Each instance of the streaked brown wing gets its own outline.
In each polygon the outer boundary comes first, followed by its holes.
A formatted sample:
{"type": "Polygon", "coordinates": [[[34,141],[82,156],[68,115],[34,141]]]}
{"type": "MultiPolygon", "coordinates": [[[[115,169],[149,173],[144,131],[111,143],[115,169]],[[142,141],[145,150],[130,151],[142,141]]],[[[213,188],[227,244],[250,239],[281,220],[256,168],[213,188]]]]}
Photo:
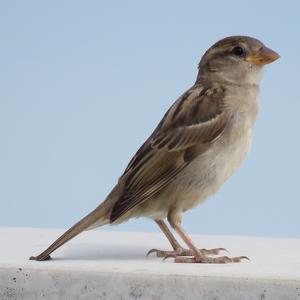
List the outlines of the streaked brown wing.
{"type": "Polygon", "coordinates": [[[172,130],[159,135],[152,140],[151,144],[153,148],[159,149],[166,149],[171,152],[174,151],[178,151],[187,149],[201,143],[203,144],[211,142],[219,136],[222,132],[227,122],[227,115],[223,114],[217,117],[206,122],[193,125],[177,127],[172,130]]]}
{"type": "Polygon", "coordinates": [[[213,87],[204,89],[201,85],[195,85],[178,99],[168,111],[158,126],[150,137],[138,151],[134,157],[130,162],[123,175],[130,171],[131,173],[126,180],[124,192],[120,198],[115,204],[111,212],[110,221],[113,222],[134,207],[139,204],[154,196],[170,183],[178,173],[182,170],[198,155],[206,150],[208,145],[219,137],[222,133],[229,119],[224,107],[223,103],[225,92],[222,88],[213,87]]]}

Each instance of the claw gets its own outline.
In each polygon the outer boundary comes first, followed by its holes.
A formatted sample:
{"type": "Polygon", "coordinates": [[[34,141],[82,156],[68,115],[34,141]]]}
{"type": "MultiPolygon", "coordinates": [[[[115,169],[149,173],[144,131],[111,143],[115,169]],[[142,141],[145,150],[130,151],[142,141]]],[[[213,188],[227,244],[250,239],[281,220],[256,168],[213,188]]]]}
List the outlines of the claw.
{"type": "Polygon", "coordinates": [[[200,253],[201,252],[206,255],[217,255],[221,252],[223,251],[229,254],[229,251],[225,248],[214,248],[212,249],[200,249],[200,253]]]}
{"type": "Polygon", "coordinates": [[[245,256],[240,256],[240,258],[239,256],[240,260],[244,259],[249,261],[250,263],[251,259],[249,257],[245,256]]]}
{"type": "Polygon", "coordinates": [[[217,249],[221,252],[222,251],[227,253],[230,254],[230,252],[225,248],[219,248],[217,249]]]}
{"type": "Polygon", "coordinates": [[[244,259],[250,261],[250,260],[247,256],[231,257],[225,256],[224,259],[224,263],[228,263],[226,262],[233,263],[239,263],[244,259]]]}
{"type": "Polygon", "coordinates": [[[150,249],[146,255],[147,256],[148,256],[152,253],[156,252],[157,254],[158,250],[153,248],[154,249],[150,249]]]}

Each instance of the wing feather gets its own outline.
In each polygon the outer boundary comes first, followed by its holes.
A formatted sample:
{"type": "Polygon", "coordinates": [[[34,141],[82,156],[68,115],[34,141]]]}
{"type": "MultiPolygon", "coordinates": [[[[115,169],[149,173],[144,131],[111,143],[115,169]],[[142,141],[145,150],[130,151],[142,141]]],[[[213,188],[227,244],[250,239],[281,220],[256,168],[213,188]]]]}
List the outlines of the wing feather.
{"type": "Polygon", "coordinates": [[[130,162],[122,177],[131,172],[126,181],[124,191],[122,195],[114,205],[110,217],[111,224],[131,209],[154,196],[167,186],[193,159],[208,149],[208,145],[213,142],[221,135],[230,119],[230,115],[227,112],[224,104],[225,90],[219,87],[210,87],[204,88],[202,85],[196,84],[179,98],[167,112],[162,120],[149,138],[142,146],[130,162]]]}

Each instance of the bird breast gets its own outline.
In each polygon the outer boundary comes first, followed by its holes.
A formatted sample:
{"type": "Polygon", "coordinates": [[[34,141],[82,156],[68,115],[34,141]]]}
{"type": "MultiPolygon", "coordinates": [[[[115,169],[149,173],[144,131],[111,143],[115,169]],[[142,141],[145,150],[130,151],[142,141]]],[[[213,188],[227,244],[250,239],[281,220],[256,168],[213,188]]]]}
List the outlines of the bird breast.
{"type": "Polygon", "coordinates": [[[240,105],[240,109],[235,112],[232,119],[219,139],[212,144],[209,150],[196,158],[177,176],[169,188],[173,189],[173,195],[176,195],[176,206],[183,211],[187,210],[197,205],[198,203],[203,201],[208,197],[217,192],[224,182],[230,177],[245,158],[251,145],[252,137],[252,132],[258,109],[257,97],[250,97],[253,99],[246,104],[240,105]],[[174,194],[174,189],[176,190],[174,194]]]}

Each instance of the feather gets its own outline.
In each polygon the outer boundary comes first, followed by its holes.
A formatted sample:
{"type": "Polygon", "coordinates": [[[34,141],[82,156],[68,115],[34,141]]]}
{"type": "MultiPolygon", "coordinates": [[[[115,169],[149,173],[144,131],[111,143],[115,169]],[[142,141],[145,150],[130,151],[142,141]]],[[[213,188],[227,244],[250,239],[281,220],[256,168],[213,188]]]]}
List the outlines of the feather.
{"type": "Polygon", "coordinates": [[[110,217],[110,223],[114,222],[123,215],[138,205],[149,199],[157,194],[169,184],[176,176],[180,172],[196,157],[204,152],[209,148],[206,146],[215,141],[223,132],[230,118],[225,108],[224,104],[225,90],[217,86],[205,87],[201,84],[197,83],[180,97],[167,112],[158,126],[148,140],[144,143],[130,162],[122,176],[124,176],[130,171],[131,173],[126,180],[124,191],[120,197],[115,203],[112,209],[110,217]]]}

